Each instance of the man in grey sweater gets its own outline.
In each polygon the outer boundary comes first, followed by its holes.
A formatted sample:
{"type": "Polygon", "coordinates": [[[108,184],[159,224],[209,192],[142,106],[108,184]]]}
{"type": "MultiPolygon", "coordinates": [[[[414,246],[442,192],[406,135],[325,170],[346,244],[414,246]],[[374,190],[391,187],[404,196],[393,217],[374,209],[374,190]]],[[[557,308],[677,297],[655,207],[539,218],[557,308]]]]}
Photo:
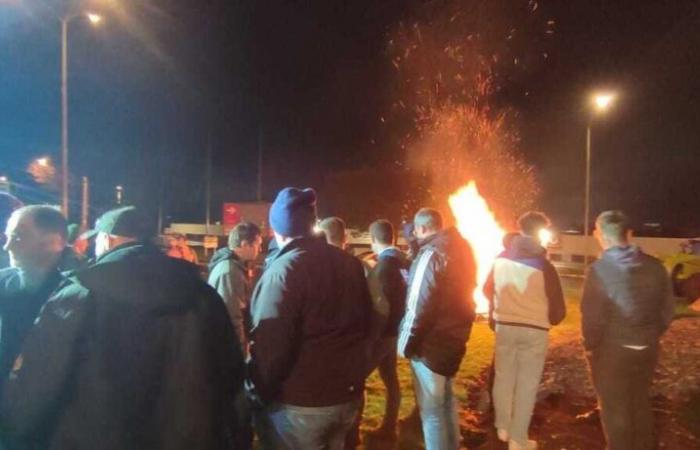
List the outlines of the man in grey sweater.
{"type": "Polygon", "coordinates": [[[600,259],[591,266],[586,276],[581,306],[583,343],[586,350],[594,386],[597,392],[603,425],[609,450],[645,450],[655,448],[653,418],[649,397],[649,391],[657,359],[659,339],[669,326],[673,318],[674,308],[670,279],[663,265],[655,258],[646,254],[629,242],[630,230],[626,216],[621,211],[606,211],[597,218],[595,235],[604,251],[600,259]]]}
{"type": "Polygon", "coordinates": [[[248,272],[247,263],[256,259],[260,253],[262,241],[260,228],[253,223],[243,222],[235,226],[228,235],[228,246],[217,251],[213,256],[209,264],[210,273],[208,280],[208,284],[215,288],[224,301],[234,328],[245,353],[246,336],[243,311],[247,308],[252,291],[251,281],[248,272]]]}

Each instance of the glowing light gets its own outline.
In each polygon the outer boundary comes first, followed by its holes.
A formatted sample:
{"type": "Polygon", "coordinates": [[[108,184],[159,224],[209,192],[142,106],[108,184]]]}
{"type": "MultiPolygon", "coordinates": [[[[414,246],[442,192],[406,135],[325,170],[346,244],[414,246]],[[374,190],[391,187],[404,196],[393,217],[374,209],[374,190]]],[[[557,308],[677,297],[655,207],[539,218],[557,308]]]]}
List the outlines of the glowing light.
{"type": "Polygon", "coordinates": [[[95,25],[99,24],[102,20],[102,16],[92,13],[87,13],[86,16],[90,22],[94,25],[95,25]]]}
{"type": "Polygon", "coordinates": [[[36,160],[37,164],[43,167],[47,167],[50,165],[50,161],[48,157],[41,157],[36,160]]]}
{"type": "Polygon", "coordinates": [[[553,242],[553,235],[551,231],[545,228],[544,228],[539,231],[538,236],[541,245],[546,248],[549,244],[553,242]]]}
{"type": "Polygon", "coordinates": [[[603,94],[596,94],[594,97],[594,102],[597,110],[602,112],[608,109],[614,99],[614,95],[609,93],[603,94]]]}
{"type": "Polygon", "coordinates": [[[474,297],[477,313],[486,313],[488,309],[488,302],[483,293],[483,286],[496,258],[503,250],[502,241],[505,231],[499,224],[484,198],[479,194],[476,184],[472,179],[467,186],[461,188],[449,197],[449,205],[457,221],[457,228],[462,236],[470,243],[477,263],[477,286],[474,292],[474,297]]]}

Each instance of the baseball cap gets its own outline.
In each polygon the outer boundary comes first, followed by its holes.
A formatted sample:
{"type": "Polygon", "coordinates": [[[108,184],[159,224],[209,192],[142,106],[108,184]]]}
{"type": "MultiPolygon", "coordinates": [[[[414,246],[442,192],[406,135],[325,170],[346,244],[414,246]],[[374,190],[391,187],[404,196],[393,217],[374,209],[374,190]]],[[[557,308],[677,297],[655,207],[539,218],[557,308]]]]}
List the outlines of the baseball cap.
{"type": "Polygon", "coordinates": [[[95,226],[92,230],[87,231],[81,236],[85,239],[89,239],[95,236],[99,232],[103,232],[111,235],[138,239],[139,240],[144,240],[149,238],[151,234],[146,224],[145,220],[136,207],[132,206],[125,206],[105,212],[104,214],[97,219],[95,226]]]}

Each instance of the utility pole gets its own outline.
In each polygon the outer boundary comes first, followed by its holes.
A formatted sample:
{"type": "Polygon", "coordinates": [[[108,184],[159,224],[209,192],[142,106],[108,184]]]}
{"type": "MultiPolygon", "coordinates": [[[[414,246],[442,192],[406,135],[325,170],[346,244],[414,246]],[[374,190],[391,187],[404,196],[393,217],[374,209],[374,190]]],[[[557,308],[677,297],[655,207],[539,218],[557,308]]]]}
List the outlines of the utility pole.
{"type": "Polygon", "coordinates": [[[262,125],[260,123],[258,133],[258,145],[257,178],[257,201],[260,202],[262,201],[262,191],[263,169],[263,138],[262,125]]]}
{"type": "Polygon", "coordinates": [[[205,194],[206,216],[206,232],[207,236],[210,232],[211,216],[211,163],[212,153],[211,134],[211,130],[208,137],[207,152],[206,164],[205,173],[205,182],[206,190],[205,194]]]}
{"type": "Polygon", "coordinates": [[[81,214],[81,222],[80,222],[82,230],[88,229],[89,215],[89,181],[87,176],[82,176],[82,191],[81,214]]]}
{"type": "Polygon", "coordinates": [[[69,174],[68,165],[68,114],[67,69],[68,47],[67,36],[69,19],[61,19],[62,29],[61,66],[61,101],[62,107],[61,111],[62,117],[62,149],[61,178],[62,200],[61,207],[64,215],[67,219],[69,215],[69,197],[68,190],[69,186],[68,181],[69,174]]]}

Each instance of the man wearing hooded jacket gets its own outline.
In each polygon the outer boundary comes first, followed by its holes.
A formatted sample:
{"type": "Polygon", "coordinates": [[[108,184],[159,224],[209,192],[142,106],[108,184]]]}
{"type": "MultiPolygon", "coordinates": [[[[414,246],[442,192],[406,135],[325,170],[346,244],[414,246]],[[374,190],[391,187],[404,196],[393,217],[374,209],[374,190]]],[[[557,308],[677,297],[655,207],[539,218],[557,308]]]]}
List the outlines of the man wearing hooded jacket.
{"type": "Polygon", "coordinates": [[[453,379],[466,352],[466,345],[475,315],[472,294],[476,284],[476,267],[471,248],[455,228],[443,229],[442,218],[438,211],[423,207],[414,218],[415,232],[420,248],[409,273],[406,313],[401,323],[398,344],[399,355],[409,358],[413,374],[415,391],[427,450],[457,450],[460,446],[460,436],[457,418],[456,402],[453,390],[453,379]]]}
{"type": "Polygon", "coordinates": [[[659,339],[670,325],[674,315],[674,303],[670,278],[661,262],[630,243],[630,230],[627,217],[620,211],[606,211],[599,215],[596,221],[595,235],[603,250],[602,256],[591,266],[586,276],[581,304],[583,345],[587,352],[593,384],[597,393],[608,450],[651,450],[656,448],[652,410],[649,396],[649,392],[658,356],[659,339]]]}
{"type": "Polygon", "coordinates": [[[561,285],[554,267],[546,258],[546,251],[540,244],[537,237],[540,231],[549,225],[548,217],[539,212],[532,211],[524,214],[518,220],[520,233],[509,237],[503,253],[497,257],[484,286],[484,292],[489,301],[489,322],[496,335],[495,352],[495,373],[493,391],[495,422],[499,439],[508,443],[510,450],[536,449],[536,442],[528,439],[528,432],[547,352],[549,329],[564,319],[566,311],[561,285]]]}
{"type": "Polygon", "coordinates": [[[214,290],[201,280],[195,265],[167,257],[146,241],[147,232],[140,214],[132,206],[105,212],[96,225],[96,263],[77,273],[48,301],[26,339],[20,356],[6,384],[0,410],[2,436],[10,449],[42,448],[80,450],[188,450],[196,448],[219,450],[232,449],[235,436],[235,413],[232,401],[242,384],[243,364],[241,352],[223,303],[214,290]]]}

